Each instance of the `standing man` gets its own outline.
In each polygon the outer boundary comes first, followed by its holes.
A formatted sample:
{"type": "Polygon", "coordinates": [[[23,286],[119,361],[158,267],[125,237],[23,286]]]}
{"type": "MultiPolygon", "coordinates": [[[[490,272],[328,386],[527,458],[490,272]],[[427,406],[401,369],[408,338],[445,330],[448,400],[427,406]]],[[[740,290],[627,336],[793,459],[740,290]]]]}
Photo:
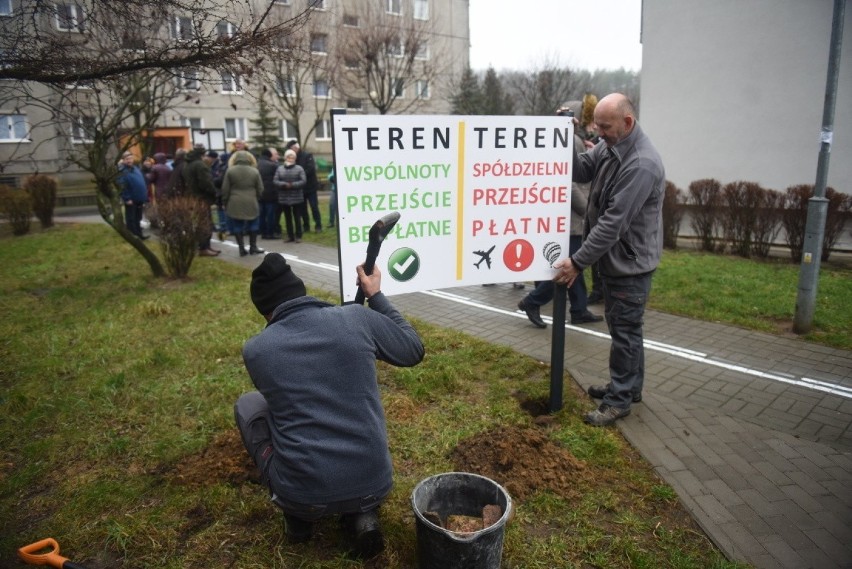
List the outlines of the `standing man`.
{"type": "Polygon", "coordinates": [[[135,156],[128,151],[122,155],[122,159],[119,165],[119,172],[117,183],[121,190],[120,196],[125,206],[125,223],[128,230],[139,239],[146,240],[148,236],[143,235],[141,227],[144,206],[148,201],[148,186],[141,169],[135,165],[135,156]]]}
{"type": "Polygon", "coordinates": [[[303,217],[304,233],[310,233],[310,224],[309,209],[314,221],[314,228],[317,233],[322,231],[321,213],[318,204],[318,198],[317,193],[319,185],[315,160],[313,154],[303,150],[297,140],[292,140],[287,143],[286,149],[292,149],[297,155],[296,163],[305,171],[307,181],[304,190],[305,209],[302,213],[303,217]]]}
{"type": "Polygon", "coordinates": [[[610,381],[607,385],[589,387],[589,395],[603,400],[599,408],[585,415],[585,422],[597,426],[609,425],[629,414],[631,403],[640,401],[644,377],[643,317],[653,275],[662,254],[662,206],[665,183],[665,171],[659,154],[636,121],[634,107],[626,96],[615,92],[599,100],[593,117],[602,141],[583,155],[574,153],[574,181],[592,183],[586,219],[586,237],[578,252],[553,265],[558,271],[553,281],[571,286],[582,270],[597,262],[603,286],[606,319],[612,341],[609,361],[610,381]]]}
{"type": "Polygon", "coordinates": [[[360,265],[357,269],[359,283],[368,300],[369,308],[356,304],[335,306],[306,295],[306,287],[279,253],[269,253],[253,272],[250,288],[252,302],[268,324],[262,332],[247,341],[242,351],[247,371],[257,390],[243,394],[235,404],[235,418],[245,446],[261,472],[261,482],[270,489],[272,501],[284,511],[285,535],[292,544],[310,540],[313,522],[325,516],[339,516],[349,549],[356,557],[371,558],[384,550],[384,540],[378,521],[378,508],[392,488],[392,464],[376,373],[377,359],[397,366],[412,367],[424,358],[424,347],[418,334],[380,291],[381,275],[377,268],[368,276],[360,265]]]}
{"type": "MultiPolygon", "coordinates": [[[[181,174],[188,194],[201,200],[210,207],[216,202],[216,189],[214,185],[210,167],[204,160],[205,150],[203,145],[197,144],[186,156],[186,162],[181,174]]],[[[199,256],[211,257],[220,255],[221,251],[212,249],[211,245],[212,231],[199,243],[199,256]]]]}
{"type": "Polygon", "coordinates": [[[263,184],[263,192],[260,199],[260,231],[262,239],[281,239],[280,213],[278,199],[278,190],[273,181],[279,165],[279,155],[277,149],[270,147],[262,151],[258,164],[258,168],[263,184]]]}

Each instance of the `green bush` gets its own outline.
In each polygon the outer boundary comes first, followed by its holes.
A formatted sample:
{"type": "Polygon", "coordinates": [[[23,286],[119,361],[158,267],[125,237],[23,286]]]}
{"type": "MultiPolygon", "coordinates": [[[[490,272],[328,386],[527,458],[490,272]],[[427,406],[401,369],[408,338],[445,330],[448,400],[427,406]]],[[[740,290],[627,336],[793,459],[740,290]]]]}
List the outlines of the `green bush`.
{"type": "Polygon", "coordinates": [[[6,217],[10,224],[14,235],[23,235],[29,232],[30,226],[30,220],[32,216],[32,204],[30,196],[26,190],[13,188],[9,186],[0,185],[0,214],[6,217]]]}
{"type": "Polygon", "coordinates": [[[24,179],[23,186],[30,196],[33,211],[41,224],[42,228],[48,228],[53,226],[53,217],[57,199],[58,182],[55,178],[41,174],[34,174],[24,179]]]}
{"type": "Polygon", "coordinates": [[[210,206],[201,200],[193,197],[176,197],[166,200],[160,200],[157,205],[157,210],[160,229],[160,240],[167,270],[172,277],[183,278],[187,276],[193,260],[197,252],[199,243],[212,232],[212,227],[210,206]]]}

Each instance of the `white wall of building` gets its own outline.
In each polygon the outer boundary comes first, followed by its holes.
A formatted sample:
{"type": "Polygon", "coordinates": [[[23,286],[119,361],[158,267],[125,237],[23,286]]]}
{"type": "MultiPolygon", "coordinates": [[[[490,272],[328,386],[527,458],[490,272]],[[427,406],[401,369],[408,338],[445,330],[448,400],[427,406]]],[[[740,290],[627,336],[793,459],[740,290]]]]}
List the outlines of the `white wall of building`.
{"type": "MultiPolygon", "coordinates": [[[[643,0],[643,63],[641,75],[641,104],[639,121],[663,156],[668,179],[684,190],[695,179],[714,178],[724,183],[741,180],[756,182],[767,188],[783,191],[793,184],[815,184],[832,23],[834,0],[643,0]]],[[[847,6],[828,183],[837,190],[852,194],[852,9],[847,6]]]]}

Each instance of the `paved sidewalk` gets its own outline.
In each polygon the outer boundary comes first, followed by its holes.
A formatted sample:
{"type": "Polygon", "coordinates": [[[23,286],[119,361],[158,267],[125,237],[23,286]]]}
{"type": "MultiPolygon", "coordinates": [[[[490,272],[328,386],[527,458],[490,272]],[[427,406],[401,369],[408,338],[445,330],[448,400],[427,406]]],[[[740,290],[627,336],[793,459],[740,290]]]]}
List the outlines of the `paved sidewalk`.
{"type": "MultiPolygon", "coordinates": [[[[852,568],[852,353],[785,338],[649,311],[646,316],[646,379],[643,403],[633,406],[633,414],[618,423],[618,428],[673,489],[707,534],[728,557],[761,568],[852,568]]],[[[394,296],[394,303],[405,313],[440,326],[454,328],[495,343],[506,345],[542,361],[550,361],[551,331],[534,328],[515,307],[526,292],[505,284],[486,287],[469,287],[394,296]]],[[[607,381],[609,339],[604,323],[566,328],[565,368],[582,387],[607,381]]],[[[290,261],[309,286],[339,292],[336,251],[305,243],[293,245],[262,240],[262,247],[299,257],[290,261]]],[[[255,257],[238,258],[229,246],[222,257],[252,267],[260,261],[255,257]]]]}

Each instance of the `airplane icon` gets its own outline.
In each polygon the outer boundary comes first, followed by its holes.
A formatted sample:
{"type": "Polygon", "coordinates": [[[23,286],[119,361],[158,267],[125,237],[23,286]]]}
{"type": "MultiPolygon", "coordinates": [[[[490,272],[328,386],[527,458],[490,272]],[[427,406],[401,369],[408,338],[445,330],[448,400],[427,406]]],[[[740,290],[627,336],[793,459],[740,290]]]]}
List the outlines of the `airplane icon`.
{"type": "Polygon", "coordinates": [[[493,246],[486,252],[480,250],[474,251],[474,255],[475,254],[480,256],[480,260],[473,264],[479,269],[482,262],[485,261],[489,270],[491,267],[491,254],[497,245],[493,246]]]}

